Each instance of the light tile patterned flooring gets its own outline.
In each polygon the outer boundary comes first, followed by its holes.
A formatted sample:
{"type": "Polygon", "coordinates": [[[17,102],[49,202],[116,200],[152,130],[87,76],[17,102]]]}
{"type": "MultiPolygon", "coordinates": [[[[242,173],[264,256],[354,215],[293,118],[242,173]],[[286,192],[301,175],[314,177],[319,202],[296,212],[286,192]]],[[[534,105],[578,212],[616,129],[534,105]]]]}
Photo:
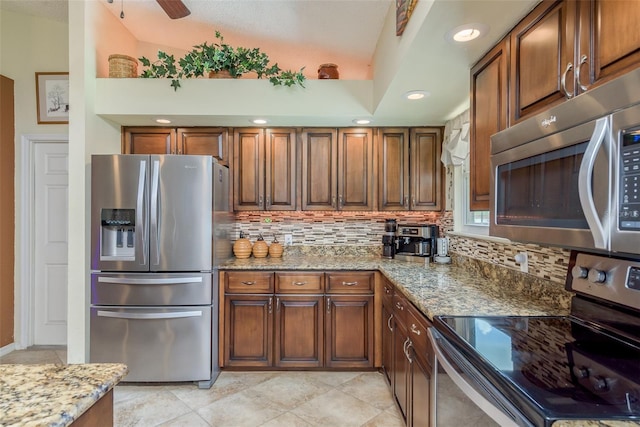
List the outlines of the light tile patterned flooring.
{"type": "MultiPolygon", "coordinates": [[[[404,425],[382,374],[375,372],[225,372],[221,374],[210,390],[200,390],[193,384],[138,385],[124,384],[117,386],[114,393],[114,412],[115,426],[122,427],[136,426],[191,427],[208,426],[225,427],[262,426],[266,427],[311,426],[335,426],[400,427],[404,425]]],[[[58,347],[34,347],[27,350],[15,351],[0,358],[0,363],[65,363],[66,349],[58,347]]]]}

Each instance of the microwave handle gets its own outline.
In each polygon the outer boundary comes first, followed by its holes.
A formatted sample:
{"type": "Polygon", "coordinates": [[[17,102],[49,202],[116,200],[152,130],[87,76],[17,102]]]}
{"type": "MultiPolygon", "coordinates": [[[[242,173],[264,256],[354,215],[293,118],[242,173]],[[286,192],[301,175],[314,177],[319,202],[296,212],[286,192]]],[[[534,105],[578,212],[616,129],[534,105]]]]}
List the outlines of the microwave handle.
{"type": "Polygon", "coordinates": [[[595,161],[599,150],[607,138],[609,117],[604,117],[597,120],[595,126],[593,133],[583,157],[579,172],[578,183],[579,197],[582,209],[594,239],[594,248],[607,249],[606,234],[601,220],[598,215],[594,200],[592,182],[595,161]]]}

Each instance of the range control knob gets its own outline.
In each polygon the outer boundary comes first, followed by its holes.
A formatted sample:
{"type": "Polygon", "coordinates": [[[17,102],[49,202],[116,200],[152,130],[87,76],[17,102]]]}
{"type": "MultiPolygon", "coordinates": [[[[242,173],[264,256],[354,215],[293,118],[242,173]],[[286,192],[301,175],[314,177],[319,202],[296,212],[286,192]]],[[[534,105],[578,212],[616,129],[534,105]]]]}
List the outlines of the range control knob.
{"type": "Polygon", "coordinates": [[[572,269],[572,276],[574,279],[578,279],[585,278],[588,276],[588,271],[590,271],[586,268],[581,266],[575,265],[572,269]]]}
{"type": "Polygon", "coordinates": [[[590,379],[593,389],[598,392],[603,392],[608,390],[609,388],[606,378],[601,376],[595,376],[590,379]]]}
{"type": "Polygon", "coordinates": [[[593,283],[604,283],[606,280],[606,272],[605,272],[601,270],[593,269],[588,272],[588,280],[593,283]]]}
{"type": "Polygon", "coordinates": [[[574,375],[579,379],[584,379],[589,377],[589,370],[588,368],[583,366],[579,367],[580,366],[574,366],[572,370],[574,375]]]}

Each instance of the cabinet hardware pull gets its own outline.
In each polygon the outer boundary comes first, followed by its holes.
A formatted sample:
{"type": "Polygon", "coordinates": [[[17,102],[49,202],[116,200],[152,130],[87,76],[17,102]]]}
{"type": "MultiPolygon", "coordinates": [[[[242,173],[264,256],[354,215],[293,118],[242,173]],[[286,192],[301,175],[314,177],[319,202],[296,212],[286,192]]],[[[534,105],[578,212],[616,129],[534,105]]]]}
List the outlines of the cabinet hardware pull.
{"type": "Polygon", "coordinates": [[[391,289],[386,287],[385,288],[385,292],[386,294],[390,294],[391,293],[391,289]]]}
{"type": "Polygon", "coordinates": [[[257,283],[254,281],[241,281],[241,283],[248,286],[254,285],[257,283]]]}
{"type": "Polygon", "coordinates": [[[404,199],[403,203],[402,204],[403,207],[408,207],[409,202],[408,197],[409,196],[405,196],[404,199]]]}
{"type": "Polygon", "coordinates": [[[404,310],[404,306],[399,302],[396,303],[396,308],[398,308],[400,310],[404,310]]]}
{"type": "Polygon", "coordinates": [[[277,297],[276,302],[276,311],[280,312],[280,299],[281,298],[277,297]]]}
{"type": "Polygon", "coordinates": [[[568,92],[566,85],[566,77],[569,71],[573,70],[573,63],[569,62],[562,76],[561,81],[561,87],[567,99],[571,99],[574,95],[574,93],[572,93],[568,92]]]}
{"type": "Polygon", "coordinates": [[[292,284],[296,286],[303,286],[307,284],[307,282],[305,281],[301,282],[293,282],[292,284]]]}
{"type": "Polygon", "coordinates": [[[580,72],[583,65],[587,63],[588,58],[587,55],[583,54],[580,59],[580,62],[576,68],[576,80],[579,86],[579,88],[583,91],[585,91],[589,90],[587,86],[582,84],[581,81],[580,72]]]}
{"type": "Polygon", "coordinates": [[[268,312],[271,314],[273,311],[272,302],[273,304],[273,298],[271,297],[269,297],[268,304],[268,312]]]}
{"type": "Polygon", "coordinates": [[[408,359],[407,352],[407,348],[410,342],[410,338],[408,337],[407,337],[403,344],[403,352],[408,359]]]}
{"type": "Polygon", "coordinates": [[[340,208],[344,207],[344,200],[342,195],[339,195],[339,206],[340,208]]]}
{"type": "Polygon", "coordinates": [[[416,205],[416,199],[414,195],[412,198],[412,206],[415,207],[416,205]]]}
{"type": "Polygon", "coordinates": [[[405,354],[410,364],[412,364],[413,361],[411,357],[409,349],[413,347],[413,344],[410,340],[407,346],[405,354]]]}
{"type": "Polygon", "coordinates": [[[259,197],[259,201],[258,203],[261,207],[263,203],[263,196],[261,195],[259,197]]]}
{"type": "Polygon", "coordinates": [[[342,284],[344,286],[356,286],[358,283],[358,281],[352,282],[347,282],[343,281],[342,284]]]}
{"type": "Polygon", "coordinates": [[[332,202],[331,204],[334,209],[336,206],[336,198],[334,195],[332,198],[332,202]]]}
{"type": "Polygon", "coordinates": [[[419,330],[415,324],[412,324],[411,328],[411,332],[419,336],[421,335],[421,331],[419,330]]]}
{"type": "Polygon", "coordinates": [[[327,313],[330,313],[330,307],[331,309],[330,302],[330,297],[327,297],[326,304],[327,313]]]}
{"type": "Polygon", "coordinates": [[[267,207],[271,206],[270,196],[266,196],[266,203],[265,203],[267,207]]]}
{"type": "Polygon", "coordinates": [[[394,316],[395,315],[391,314],[388,319],[387,324],[389,330],[393,332],[393,329],[391,325],[391,320],[392,320],[394,316]]]}

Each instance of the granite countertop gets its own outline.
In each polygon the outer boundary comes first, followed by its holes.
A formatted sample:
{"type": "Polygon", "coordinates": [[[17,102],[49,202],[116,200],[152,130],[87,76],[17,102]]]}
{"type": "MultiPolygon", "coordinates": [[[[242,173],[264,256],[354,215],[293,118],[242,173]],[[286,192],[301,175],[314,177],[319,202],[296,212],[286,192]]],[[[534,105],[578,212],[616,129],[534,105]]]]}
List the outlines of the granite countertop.
{"type": "Polygon", "coordinates": [[[431,263],[427,264],[386,259],[379,257],[352,257],[330,256],[321,257],[295,256],[296,257],[268,258],[229,259],[220,266],[220,270],[378,270],[389,280],[430,319],[437,315],[564,315],[568,313],[572,294],[564,290],[562,285],[534,279],[525,283],[519,279],[524,276],[517,272],[498,272],[490,266],[478,267],[474,270],[465,265],[431,263]],[[493,271],[477,271],[483,268],[493,271]]]}
{"type": "Polygon", "coordinates": [[[56,427],[69,425],[114,387],[129,372],[125,364],[73,364],[69,365],[51,364],[19,365],[0,364],[0,426],[45,426],[56,427]]]}

